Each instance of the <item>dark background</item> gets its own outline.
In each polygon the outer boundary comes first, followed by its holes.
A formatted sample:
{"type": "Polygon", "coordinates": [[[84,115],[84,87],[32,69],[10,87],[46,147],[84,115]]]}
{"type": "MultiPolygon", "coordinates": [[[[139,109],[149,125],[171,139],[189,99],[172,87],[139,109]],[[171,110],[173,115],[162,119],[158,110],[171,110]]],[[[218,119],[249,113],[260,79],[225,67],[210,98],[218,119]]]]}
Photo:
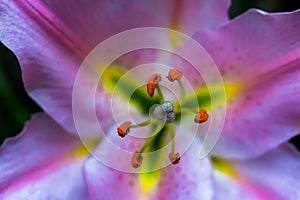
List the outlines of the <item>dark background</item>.
{"type": "MultiPolygon", "coordinates": [[[[22,129],[25,121],[30,119],[31,114],[41,110],[37,104],[33,101],[30,98],[25,91],[23,86],[19,64],[14,54],[0,43],[0,145],[4,140],[5,138],[17,135],[22,129]]],[[[232,0],[232,4],[229,10],[229,15],[231,19],[241,14],[250,8],[258,8],[270,12],[281,12],[292,11],[300,8],[300,1],[298,0],[293,1],[281,0],[232,0]]],[[[297,145],[298,149],[300,149],[300,138],[299,136],[292,139],[291,142],[297,145]]]]}

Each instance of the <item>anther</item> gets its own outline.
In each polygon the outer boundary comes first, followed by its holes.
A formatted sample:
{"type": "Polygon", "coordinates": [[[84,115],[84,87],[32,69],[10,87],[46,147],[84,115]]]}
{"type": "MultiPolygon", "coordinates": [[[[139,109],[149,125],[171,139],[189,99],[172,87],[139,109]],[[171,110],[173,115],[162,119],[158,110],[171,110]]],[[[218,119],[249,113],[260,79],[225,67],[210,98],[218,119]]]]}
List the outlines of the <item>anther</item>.
{"type": "Polygon", "coordinates": [[[131,122],[127,121],[125,122],[118,127],[117,130],[118,134],[120,137],[124,137],[129,133],[130,129],[131,122]]]}
{"type": "Polygon", "coordinates": [[[161,76],[158,74],[153,74],[150,78],[147,84],[147,91],[150,97],[153,97],[154,95],[155,90],[158,86],[158,85],[161,80],[161,76]]]}
{"type": "Polygon", "coordinates": [[[143,159],[143,158],[140,152],[136,151],[135,151],[132,158],[131,163],[132,167],[137,168],[141,166],[143,159]]]}
{"type": "Polygon", "coordinates": [[[175,154],[171,152],[169,155],[169,158],[171,162],[173,165],[178,164],[181,158],[180,154],[178,153],[175,154]]]}
{"type": "Polygon", "coordinates": [[[209,116],[206,110],[202,109],[200,109],[198,113],[194,118],[194,122],[197,123],[202,123],[207,121],[209,116]]]}
{"type": "Polygon", "coordinates": [[[174,82],[176,80],[180,80],[182,78],[182,74],[179,70],[173,69],[172,68],[169,72],[167,77],[165,78],[168,78],[169,81],[174,82]]]}

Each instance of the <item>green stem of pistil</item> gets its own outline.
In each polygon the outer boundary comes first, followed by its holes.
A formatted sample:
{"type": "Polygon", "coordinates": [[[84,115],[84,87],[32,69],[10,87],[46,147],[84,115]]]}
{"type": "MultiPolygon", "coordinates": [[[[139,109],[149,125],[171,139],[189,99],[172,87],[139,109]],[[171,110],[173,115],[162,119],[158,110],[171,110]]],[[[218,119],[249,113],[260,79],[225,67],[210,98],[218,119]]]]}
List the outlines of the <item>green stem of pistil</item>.
{"type": "Polygon", "coordinates": [[[183,83],[182,84],[181,80],[176,81],[178,82],[180,89],[181,95],[180,99],[182,100],[185,96],[185,89],[183,83]]]}
{"type": "Polygon", "coordinates": [[[148,139],[141,149],[140,152],[140,153],[144,153],[143,152],[148,145],[152,143],[152,142],[156,136],[157,135],[153,136],[151,137],[153,138],[148,139]]]}
{"type": "Polygon", "coordinates": [[[182,108],[181,111],[181,113],[185,113],[198,114],[198,111],[190,108],[182,108]]]}
{"type": "Polygon", "coordinates": [[[167,127],[169,131],[171,136],[172,144],[171,143],[172,147],[172,153],[176,152],[175,151],[175,132],[174,128],[172,124],[168,124],[167,127]]]}
{"type": "Polygon", "coordinates": [[[148,120],[146,121],[138,124],[132,125],[131,124],[130,128],[137,128],[147,126],[151,123],[152,120],[148,120]]]}
{"type": "Polygon", "coordinates": [[[164,101],[164,97],[162,92],[160,88],[161,87],[158,87],[156,88],[161,101],[160,103],[163,103],[164,101]]]}
{"type": "Polygon", "coordinates": [[[163,124],[160,124],[160,122],[157,122],[155,119],[153,123],[155,125],[153,126],[158,126],[159,129],[154,128],[155,132],[154,131],[153,136],[150,137],[145,143],[141,149],[140,152],[141,153],[145,150],[147,146],[149,146],[158,135],[156,135],[161,133],[159,133],[162,129],[160,128],[163,128],[163,124]]]}

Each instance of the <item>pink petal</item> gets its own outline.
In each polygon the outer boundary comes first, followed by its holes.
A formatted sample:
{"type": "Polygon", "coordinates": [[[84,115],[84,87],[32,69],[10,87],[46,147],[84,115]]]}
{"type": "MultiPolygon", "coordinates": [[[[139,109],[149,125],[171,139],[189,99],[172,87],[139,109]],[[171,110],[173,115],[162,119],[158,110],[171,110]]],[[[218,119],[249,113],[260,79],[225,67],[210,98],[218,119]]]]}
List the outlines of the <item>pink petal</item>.
{"type": "Polygon", "coordinates": [[[199,156],[200,145],[196,140],[192,145],[182,156],[181,161],[176,165],[172,165],[162,170],[162,173],[160,181],[158,184],[158,191],[152,196],[153,200],[158,199],[164,200],[175,199],[188,199],[192,200],[205,199],[212,199],[213,193],[212,175],[212,171],[211,166],[207,158],[201,160],[197,157],[199,156]]]}
{"type": "Polygon", "coordinates": [[[112,199],[121,198],[125,200],[136,200],[140,199],[138,195],[140,192],[138,184],[137,185],[138,176],[134,174],[123,173],[113,169],[101,164],[100,162],[95,159],[91,157],[86,162],[84,168],[84,174],[87,186],[88,186],[89,200],[93,200],[112,199]]]}
{"type": "Polygon", "coordinates": [[[236,174],[236,177],[232,177],[217,171],[215,173],[215,199],[224,199],[224,196],[229,199],[272,199],[276,200],[285,199],[298,199],[300,196],[299,188],[300,188],[299,180],[300,176],[299,172],[300,166],[300,156],[296,149],[291,145],[285,144],[255,159],[242,161],[228,161],[229,165],[232,167],[236,174]]]}
{"type": "Polygon", "coordinates": [[[299,24],[298,20],[300,16],[300,11],[297,11],[289,13],[280,13],[270,14],[257,10],[251,10],[222,27],[214,31],[200,31],[194,35],[194,38],[201,43],[212,57],[220,69],[223,76],[241,80],[246,78],[250,78],[254,75],[260,75],[271,71],[290,62],[294,61],[298,58],[299,54],[300,37],[298,33],[299,29],[299,24]]]}
{"type": "MultiPolygon", "coordinates": [[[[221,2],[206,0],[180,5],[171,0],[155,2],[150,1],[113,2],[109,0],[88,2],[84,1],[65,1],[61,2],[49,1],[5,1],[1,2],[1,20],[0,35],[1,41],[16,54],[21,64],[25,86],[30,95],[43,109],[69,132],[76,132],[72,116],[71,102],[71,94],[75,75],[83,59],[91,49],[101,41],[112,35],[131,28],[147,26],[172,27],[176,25],[179,30],[185,30],[190,33],[202,28],[212,28],[220,25],[227,21],[226,11],[229,0],[221,2]]],[[[107,98],[100,94],[98,99],[99,105],[98,118],[103,121],[111,115],[110,110],[106,109],[107,98]]],[[[81,120],[86,123],[86,127],[94,127],[85,115],[81,120]]],[[[86,101],[82,100],[82,107],[88,106],[86,101]]],[[[88,86],[83,85],[83,90],[89,90],[88,86]]],[[[92,129],[85,131],[91,133],[96,131],[92,129]]],[[[111,124],[106,123],[107,127],[111,124]]]]}
{"type": "MultiPolygon", "coordinates": [[[[84,165],[83,171],[85,179],[88,189],[89,199],[93,200],[112,199],[121,198],[125,200],[136,200],[140,199],[139,195],[141,192],[141,188],[139,184],[138,174],[124,172],[118,171],[121,170],[131,169],[131,158],[133,154],[132,152],[140,150],[142,147],[144,141],[134,138],[130,135],[128,135],[124,138],[120,138],[117,133],[117,126],[113,126],[108,133],[99,146],[95,150],[90,158],[88,158],[84,165]],[[118,147],[125,151],[130,153],[121,152],[113,147],[118,147]],[[105,163],[105,165],[101,163],[101,161],[105,163]],[[107,167],[109,166],[113,168],[107,167]]],[[[129,133],[134,135],[136,131],[132,128],[129,133]]]]}
{"type": "Polygon", "coordinates": [[[235,83],[241,86],[241,92],[230,101],[227,105],[228,111],[225,126],[218,144],[215,149],[215,153],[228,157],[251,157],[259,155],[275,147],[284,142],[296,134],[300,132],[299,120],[300,114],[300,107],[298,101],[300,98],[300,72],[299,67],[300,43],[299,27],[300,11],[286,14],[267,14],[253,10],[215,31],[201,32],[197,33],[195,37],[207,50],[213,58],[221,71],[225,82],[235,83]]]}
{"type": "MultiPolygon", "coordinates": [[[[49,18],[54,17],[45,7],[35,1],[36,5],[41,9],[40,13],[35,10],[27,10],[32,9],[28,3],[22,2],[20,7],[11,2],[3,2],[1,5],[3,20],[1,27],[0,36],[4,43],[15,52],[20,61],[22,69],[24,84],[31,97],[52,117],[70,132],[75,133],[76,131],[72,114],[72,92],[74,79],[83,57],[83,53],[74,50],[83,48],[79,48],[76,43],[69,41],[74,39],[71,33],[65,30],[65,26],[56,21],[61,27],[61,29],[56,29],[48,24],[50,22],[44,19],[45,15],[49,14],[49,18]],[[31,12],[28,16],[28,12],[31,12]]],[[[99,119],[104,120],[110,114],[110,110],[104,109],[108,98],[103,95],[97,95],[98,108],[103,111],[99,115],[99,119]]],[[[87,123],[86,127],[94,127],[89,122],[89,118],[83,115],[82,122],[87,123]]],[[[80,99],[82,108],[89,106],[90,102],[80,99]]],[[[90,90],[89,85],[82,85],[82,91],[90,90]]],[[[93,128],[89,132],[93,133],[93,128]]]]}
{"type": "Polygon", "coordinates": [[[26,124],[25,128],[17,137],[7,139],[0,150],[1,173],[0,178],[0,199],[86,199],[87,194],[81,171],[83,158],[76,155],[76,151],[81,145],[80,141],[76,138],[68,134],[45,114],[41,113],[34,116],[32,120],[26,124]]]}
{"type": "Polygon", "coordinates": [[[188,34],[192,34],[197,30],[204,28],[214,28],[219,26],[228,21],[227,12],[229,5],[229,1],[227,0],[221,2],[216,0],[194,0],[190,2],[169,0],[165,1],[148,1],[144,0],[140,1],[135,1],[131,0],[125,2],[121,1],[113,2],[109,0],[82,2],[72,0],[68,0],[63,2],[43,1],[40,3],[30,2],[31,6],[38,10],[45,9],[57,19],[49,18],[50,21],[59,21],[75,34],[86,46],[93,47],[101,41],[113,35],[131,28],[156,26],[158,27],[175,28],[188,34]]]}
{"type": "MultiPolygon", "coordinates": [[[[124,168],[115,165],[105,166],[109,163],[102,164],[103,160],[98,161],[99,157],[96,155],[104,155],[109,159],[113,160],[121,166],[130,165],[131,157],[129,157],[124,153],[117,153],[110,151],[106,144],[103,142],[98,147],[94,153],[95,157],[91,157],[85,162],[84,169],[84,174],[86,182],[88,186],[89,198],[93,200],[104,199],[115,199],[119,198],[126,199],[140,199],[144,197],[151,199],[159,199],[163,200],[174,199],[211,199],[213,194],[212,187],[212,182],[211,178],[212,174],[211,166],[208,159],[198,160],[198,154],[200,147],[199,143],[196,140],[193,145],[183,154],[180,162],[176,166],[172,165],[162,169],[160,178],[159,179],[148,192],[143,187],[138,174],[119,171],[115,168],[124,169],[124,168]]],[[[141,148],[141,144],[137,144],[140,140],[132,139],[128,135],[124,138],[117,141],[116,132],[114,135],[110,135],[109,138],[113,143],[121,148],[132,152],[141,148]]],[[[168,153],[164,156],[168,159],[168,153]]]]}

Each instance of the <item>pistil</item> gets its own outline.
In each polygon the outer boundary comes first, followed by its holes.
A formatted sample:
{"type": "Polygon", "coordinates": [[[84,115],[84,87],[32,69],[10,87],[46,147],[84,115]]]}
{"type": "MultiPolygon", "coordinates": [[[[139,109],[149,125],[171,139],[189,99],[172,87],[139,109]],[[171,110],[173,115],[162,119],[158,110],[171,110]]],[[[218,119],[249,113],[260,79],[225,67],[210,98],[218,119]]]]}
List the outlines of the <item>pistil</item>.
{"type": "Polygon", "coordinates": [[[172,124],[168,124],[167,127],[171,136],[172,151],[173,154],[175,151],[175,132],[174,128],[172,124]]]}
{"type": "Polygon", "coordinates": [[[153,115],[158,119],[164,122],[165,122],[169,123],[174,122],[175,118],[174,106],[173,105],[170,101],[164,101],[162,104],[158,105],[154,108],[153,115]]]}
{"type": "MultiPolygon", "coordinates": [[[[164,138],[166,137],[165,133],[168,131],[170,133],[171,141],[171,151],[169,157],[170,162],[174,165],[179,163],[181,156],[177,151],[175,154],[175,130],[172,123],[175,122],[175,117],[176,119],[173,102],[168,101],[164,101],[164,97],[159,85],[161,78],[161,74],[152,74],[147,84],[147,89],[148,95],[152,98],[154,95],[156,89],[160,100],[161,104],[155,106],[152,113],[154,118],[151,117],[151,119],[137,124],[132,125],[131,121],[126,121],[117,128],[117,131],[120,137],[125,137],[129,132],[131,128],[138,128],[147,126],[151,124],[153,134],[144,144],[140,151],[135,151],[132,157],[131,164],[133,168],[139,168],[142,164],[143,158],[142,153],[146,153],[151,152],[156,150],[158,144],[163,144],[164,138]]],[[[209,116],[205,109],[201,109],[198,111],[191,108],[183,108],[180,112],[176,112],[180,115],[185,112],[191,112],[195,114],[194,121],[196,123],[203,123],[207,121],[209,116]]],[[[177,81],[179,85],[181,93],[180,101],[184,98],[185,94],[185,89],[183,83],[181,82],[182,74],[179,70],[171,69],[167,77],[169,81],[173,82],[177,81]]]]}

